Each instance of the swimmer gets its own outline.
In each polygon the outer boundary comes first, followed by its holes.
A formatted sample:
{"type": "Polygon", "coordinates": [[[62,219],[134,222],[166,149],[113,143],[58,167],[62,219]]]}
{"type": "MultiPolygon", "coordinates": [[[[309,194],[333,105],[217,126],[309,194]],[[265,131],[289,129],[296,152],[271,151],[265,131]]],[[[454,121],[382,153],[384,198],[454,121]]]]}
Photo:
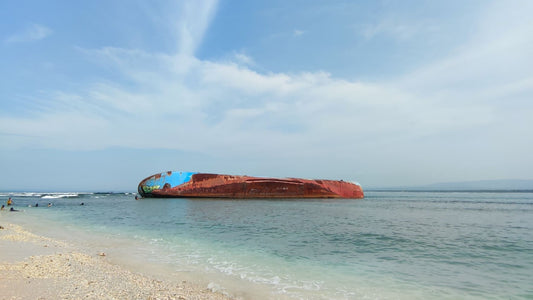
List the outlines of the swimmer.
{"type": "Polygon", "coordinates": [[[13,212],[20,211],[18,210],[17,210],[12,207],[11,206],[10,211],[13,212]]]}
{"type": "Polygon", "coordinates": [[[52,203],[48,203],[48,207],[51,207],[52,205],[52,203]]]}
{"type": "Polygon", "coordinates": [[[13,204],[13,202],[10,196],[7,201],[7,206],[9,206],[13,204]]]}
{"type": "Polygon", "coordinates": [[[2,204],[0,210],[4,210],[5,206],[3,205],[2,204]]]}

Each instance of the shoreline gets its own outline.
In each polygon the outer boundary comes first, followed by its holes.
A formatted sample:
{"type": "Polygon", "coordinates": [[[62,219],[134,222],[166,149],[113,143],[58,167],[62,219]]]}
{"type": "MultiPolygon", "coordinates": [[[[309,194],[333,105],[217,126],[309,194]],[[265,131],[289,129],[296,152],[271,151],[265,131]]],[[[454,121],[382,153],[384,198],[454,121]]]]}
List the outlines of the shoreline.
{"type": "Polygon", "coordinates": [[[0,247],[2,251],[0,258],[0,289],[2,293],[2,299],[122,299],[232,299],[226,295],[203,288],[191,282],[178,278],[164,278],[142,272],[132,270],[126,266],[114,263],[110,260],[107,253],[82,248],[74,244],[32,233],[24,227],[12,223],[2,222],[0,232],[0,247]]]}

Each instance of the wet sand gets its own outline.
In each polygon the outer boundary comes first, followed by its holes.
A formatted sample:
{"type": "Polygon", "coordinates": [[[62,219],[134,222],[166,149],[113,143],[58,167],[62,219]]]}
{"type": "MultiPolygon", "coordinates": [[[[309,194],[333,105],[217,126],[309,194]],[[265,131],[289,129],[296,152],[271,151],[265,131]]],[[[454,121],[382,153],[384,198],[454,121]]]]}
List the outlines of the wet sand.
{"type": "Polygon", "coordinates": [[[0,237],[0,299],[177,299],[231,299],[226,296],[178,278],[169,279],[141,273],[131,270],[124,266],[112,263],[107,253],[84,249],[70,243],[34,234],[19,225],[1,222],[0,237]]]}

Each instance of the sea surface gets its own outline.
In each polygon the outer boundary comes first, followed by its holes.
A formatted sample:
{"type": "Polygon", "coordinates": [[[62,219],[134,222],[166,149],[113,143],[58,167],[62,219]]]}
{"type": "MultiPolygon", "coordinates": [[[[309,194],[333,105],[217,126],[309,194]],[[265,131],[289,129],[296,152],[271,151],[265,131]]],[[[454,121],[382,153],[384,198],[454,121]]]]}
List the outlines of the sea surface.
{"type": "Polygon", "coordinates": [[[533,192],[431,192],[367,191],[365,200],[231,200],[201,199],[134,199],[134,194],[92,193],[0,193],[2,204],[11,195],[17,208],[23,211],[16,213],[2,212],[1,220],[25,223],[38,233],[59,238],[68,237],[88,246],[107,251],[109,258],[143,269],[149,266],[153,270],[197,279],[213,290],[248,299],[533,299],[533,192]]]}

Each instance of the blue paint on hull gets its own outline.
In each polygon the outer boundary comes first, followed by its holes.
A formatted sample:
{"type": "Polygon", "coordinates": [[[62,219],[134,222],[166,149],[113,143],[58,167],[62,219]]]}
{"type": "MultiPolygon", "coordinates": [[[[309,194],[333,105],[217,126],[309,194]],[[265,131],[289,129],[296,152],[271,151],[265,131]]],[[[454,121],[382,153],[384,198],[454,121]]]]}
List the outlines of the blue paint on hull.
{"type": "Polygon", "coordinates": [[[175,172],[169,171],[158,174],[152,176],[144,180],[142,186],[143,187],[139,186],[139,193],[142,195],[151,193],[152,190],[157,189],[162,189],[167,183],[167,187],[170,188],[189,182],[194,174],[197,174],[197,172],[175,172]]]}

